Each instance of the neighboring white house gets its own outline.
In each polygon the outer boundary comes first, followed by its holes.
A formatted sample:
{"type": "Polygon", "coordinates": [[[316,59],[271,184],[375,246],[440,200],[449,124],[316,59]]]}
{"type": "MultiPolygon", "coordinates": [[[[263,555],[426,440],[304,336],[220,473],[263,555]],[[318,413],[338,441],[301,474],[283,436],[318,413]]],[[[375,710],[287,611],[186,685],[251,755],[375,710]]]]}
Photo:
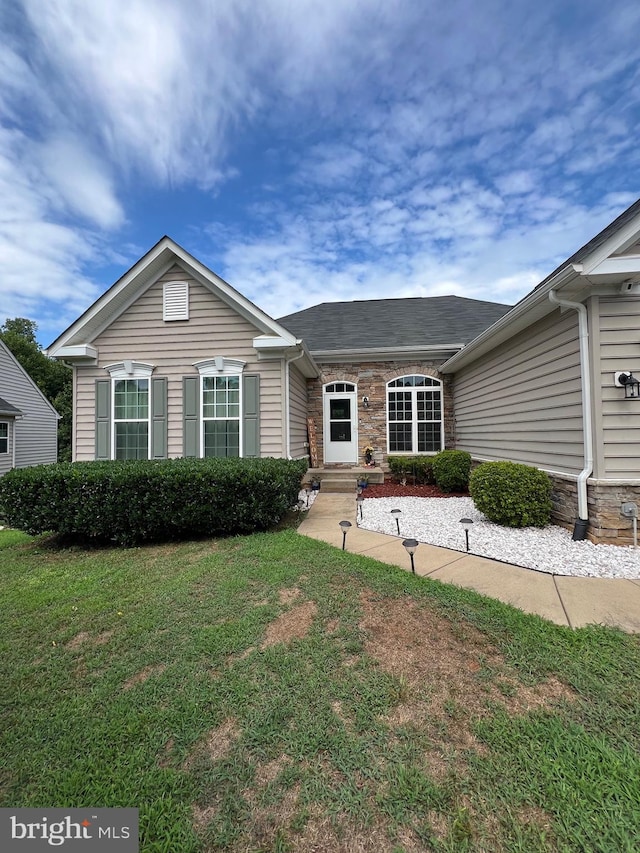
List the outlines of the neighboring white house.
{"type": "Polygon", "coordinates": [[[0,340],[0,476],[15,467],[20,468],[57,461],[57,427],[59,415],[4,343],[0,340]]]}

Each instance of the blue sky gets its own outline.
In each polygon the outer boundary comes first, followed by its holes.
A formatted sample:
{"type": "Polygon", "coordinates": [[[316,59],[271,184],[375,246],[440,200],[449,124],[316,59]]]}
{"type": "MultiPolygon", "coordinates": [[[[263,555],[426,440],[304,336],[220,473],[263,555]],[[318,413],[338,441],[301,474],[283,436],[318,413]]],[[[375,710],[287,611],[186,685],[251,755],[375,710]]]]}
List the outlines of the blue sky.
{"type": "Polygon", "coordinates": [[[513,303],[640,196],[638,127],[640,123],[640,4],[635,0],[517,3],[512,0],[385,0],[9,0],[0,5],[0,319],[22,315],[38,322],[40,342],[46,346],[165,233],[275,318],[322,301],[450,294],[513,303]]]}

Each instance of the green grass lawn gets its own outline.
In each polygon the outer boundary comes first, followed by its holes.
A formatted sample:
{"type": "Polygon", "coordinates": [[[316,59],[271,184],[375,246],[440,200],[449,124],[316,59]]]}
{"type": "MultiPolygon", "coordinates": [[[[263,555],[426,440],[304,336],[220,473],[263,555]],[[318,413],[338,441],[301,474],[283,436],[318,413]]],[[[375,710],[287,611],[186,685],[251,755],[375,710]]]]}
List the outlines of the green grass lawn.
{"type": "Polygon", "coordinates": [[[264,535],[133,549],[69,550],[10,531],[0,531],[2,712],[0,807],[139,807],[142,851],[390,851],[638,851],[640,822],[640,639],[600,627],[571,631],[468,592],[432,582],[283,530],[264,535]]]}

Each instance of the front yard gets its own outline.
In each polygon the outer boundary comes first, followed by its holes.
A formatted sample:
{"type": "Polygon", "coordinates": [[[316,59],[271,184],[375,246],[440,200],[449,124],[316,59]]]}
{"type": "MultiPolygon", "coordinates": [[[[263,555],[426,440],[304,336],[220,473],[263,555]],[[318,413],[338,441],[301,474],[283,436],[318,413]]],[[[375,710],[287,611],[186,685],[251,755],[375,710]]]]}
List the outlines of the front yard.
{"type": "Polygon", "coordinates": [[[60,550],[45,540],[0,530],[2,741],[0,806],[134,806],[140,809],[141,851],[364,851],[396,853],[407,851],[633,851],[640,833],[640,639],[597,627],[572,632],[495,602],[335,549],[286,530],[277,533],[134,549],[60,550]]]}

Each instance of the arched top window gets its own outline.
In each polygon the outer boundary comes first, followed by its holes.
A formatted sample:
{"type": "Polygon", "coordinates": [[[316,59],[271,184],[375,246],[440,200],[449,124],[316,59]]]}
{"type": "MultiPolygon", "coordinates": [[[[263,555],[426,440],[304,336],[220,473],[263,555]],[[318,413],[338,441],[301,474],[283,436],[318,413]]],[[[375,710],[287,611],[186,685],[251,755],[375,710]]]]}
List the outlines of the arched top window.
{"type": "Polygon", "coordinates": [[[348,382],[334,382],[324,387],[324,393],[355,393],[356,389],[355,384],[348,382]]]}
{"type": "Polygon", "coordinates": [[[441,382],[433,377],[421,375],[407,375],[388,382],[388,387],[441,387],[441,382]]]}
{"type": "Polygon", "coordinates": [[[406,375],[387,382],[388,453],[435,453],[443,449],[443,422],[442,383],[433,377],[422,375],[406,375]]]}

